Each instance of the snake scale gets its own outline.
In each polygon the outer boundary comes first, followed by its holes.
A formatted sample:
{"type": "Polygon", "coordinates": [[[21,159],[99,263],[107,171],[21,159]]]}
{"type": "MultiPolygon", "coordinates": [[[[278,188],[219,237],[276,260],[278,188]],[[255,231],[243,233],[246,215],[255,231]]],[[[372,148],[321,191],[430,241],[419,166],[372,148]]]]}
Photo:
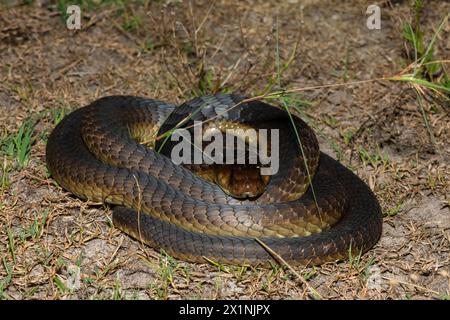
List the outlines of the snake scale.
{"type": "Polygon", "coordinates": [[[234,94],[218,94],[195,98],[178,106],[156,100],[130,96],[111,96],[102,98],[69,114],[55,127],[47,142],[46,159],[50,174],[61,186],[82,199],[113,204],[113,224],[124,232],[157,249],[161,248],[175,257],[192,262],[205,262],[205,258],[221,263],[269,266],[272,261],[282,259],[293,265],[313,265],[347,258],[350,253],[357,254],[369,250],[379,239],[382,227],[381,209],[374,195],[365,183],[341,164],[319,150],[317,140],[312,130],[298,117],[289,115],[286,111],[257,100],[248,99],[234,94]],[[193,120],[212,123],[221,122],[264,128],[276,128],[280,130],[280,169],[270,180],[264,193],[257,199],[237,199],[224,192],[218,185],[199,176],[188,168],[174,164],[168,156],[165,145],[157,137],[184,120],[183,127],[192,129],[193,120]]]}

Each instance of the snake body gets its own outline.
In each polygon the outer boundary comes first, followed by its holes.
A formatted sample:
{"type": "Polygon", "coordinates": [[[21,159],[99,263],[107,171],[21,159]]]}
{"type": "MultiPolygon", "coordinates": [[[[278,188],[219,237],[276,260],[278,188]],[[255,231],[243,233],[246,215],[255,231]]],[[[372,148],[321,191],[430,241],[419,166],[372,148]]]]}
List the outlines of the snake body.
{"type": "Polygon", "coordinates": [[[128,96],[113,96],[102,98],[69,114],[55,127],[47,142],[46,159],[50,173],[61,186],[81,198],[115,205],[113,212],[113,224],[128,234],[155,248],[160,248],[180,259],[196,262],[205,262],[205,258],[221,263],[232,264],[269,265],[273,259],[282,259],[291,264],[317,264],[346,258],[351,254],[368,251],[380,238],[382,221],[380,205],[368,186],[349,170],[327,155],[318,151],[318,144],[313,132],[300,118],[288,116],[287,112],[258,101],[245,100],[240,96],[229,94],[219,94],[196,98],[178,106],[157,100],[128,96]],[[255,201],[234,199],[216,185],[199,177],[189,169],[173,164],[163,147],[161,153],[154,151],[161,146],[157,137],[185,119],[189,113],[191,118],[183,124],[187,129],[194,120],[206,120],[280,129],[280,171],[271,178],[264,193],[255,201]],[[301,152],[295,134],[299,134],[305,152],[301,152]]]}

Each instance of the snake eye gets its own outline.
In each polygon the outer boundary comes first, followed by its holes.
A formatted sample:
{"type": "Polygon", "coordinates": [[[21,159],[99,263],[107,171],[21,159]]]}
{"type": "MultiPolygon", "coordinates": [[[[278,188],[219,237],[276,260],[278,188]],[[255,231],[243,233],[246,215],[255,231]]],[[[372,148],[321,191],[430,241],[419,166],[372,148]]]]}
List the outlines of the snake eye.
{"type": "Polygon", "coordinates": [[[270,175],[261,175],[261,179],[265,186],[267,186],[270,180],[270,175]]]}

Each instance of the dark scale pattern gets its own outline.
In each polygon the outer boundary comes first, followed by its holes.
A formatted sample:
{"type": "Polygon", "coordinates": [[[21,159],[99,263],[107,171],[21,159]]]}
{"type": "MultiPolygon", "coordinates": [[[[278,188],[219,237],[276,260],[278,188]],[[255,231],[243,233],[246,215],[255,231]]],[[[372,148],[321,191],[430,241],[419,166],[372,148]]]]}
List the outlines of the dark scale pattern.
{"type": "Polygon", "coordinates": [[[48,167],[54,178],[65,188],[81,198],[107,202],[118,205],[114,210],[113,218],[115,225],[129,234],[157,248],[162,248],[177,257],[192,261],[203,261],[204,256],[223,263],[267,265],[273,257],[254,238],[258,238],[292,264],[319,263],[347,257],[350,245],[354,252],[365,251],[375,244],[381,233],[381,210],[372,192],[357,176],[337,162],[319,151],[317,141],[311,129],[301,119],[295,118],[295,122],[302,139],[310,172],[315,173],[312,182],[318,201],[315,205],[305,172],[304,160],[298,150],[298,146],[289,122],[279,125],[287,119],[284,111],[256,101],[241,104],[221,116],[228,121],[237,121],[266,128],[277,127],[282,128],[281,169],[272,179],[267,189],[268,194],[257,202],[239,201],[227,196],[219,187],[202,179],[183,167],[174,165],[169,158],[139,144],[134,138],[144,140],[168,129],[201,105],[201,110],[193,118],[203,120],[213,117],[242,100],[240,96],[220,94],[195,99],[177,107],[160,101],[126,96],[106,97],[73,112],[61,121],[49,137],[46,154],[48,167]]]}

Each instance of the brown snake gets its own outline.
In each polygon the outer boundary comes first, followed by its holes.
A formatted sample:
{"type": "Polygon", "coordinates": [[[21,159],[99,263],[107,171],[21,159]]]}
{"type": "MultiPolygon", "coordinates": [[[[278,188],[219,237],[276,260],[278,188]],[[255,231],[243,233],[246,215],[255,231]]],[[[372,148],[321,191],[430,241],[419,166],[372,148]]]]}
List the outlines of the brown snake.
{"type": "MultiPolygon", "coordinates": [[[[60,122],[49,137],[46,153],[47,166],[55,180],[64,188],[81,198],[114,204],[113,221],[121,230],[155,248],[161,248],[175,257],[190,261],[205,262],[205,257],[220,263],[260,265],[269,265],[272,260],[280,257],[290,264],[316,264],[347,258],[350,252],[354,254],[367,251],[378,241],[381,233],[382,220],[380,206],[368,186],[349,170],[319,150],[314,133],[300,118],[293,116],[295,129],[287,112],[259,101],[246,101],[241,97],[229,94],[219,94],[192,99],[178,107],[161,101],[129,96],[113,96],[100,99],[71,113],[60,122]],[[176,165],[165,155],[170,144],[164,145],[161,155],[149,146],[155,146],[155,138],[183,120],[185,129],[191,127],[194,120],[232,123],[263,128],[276,128],[280,130],[280,169],[270,180],[263,194],[255,200],[238,200],[225,193],[219,186],[198,176],[186,168],[176,165]],[[300,150],[295,130],[299,135],[304,154],[300,150]]],[[[156,149],[162,146],[161,140],[157,140],[156,149]]]]}

